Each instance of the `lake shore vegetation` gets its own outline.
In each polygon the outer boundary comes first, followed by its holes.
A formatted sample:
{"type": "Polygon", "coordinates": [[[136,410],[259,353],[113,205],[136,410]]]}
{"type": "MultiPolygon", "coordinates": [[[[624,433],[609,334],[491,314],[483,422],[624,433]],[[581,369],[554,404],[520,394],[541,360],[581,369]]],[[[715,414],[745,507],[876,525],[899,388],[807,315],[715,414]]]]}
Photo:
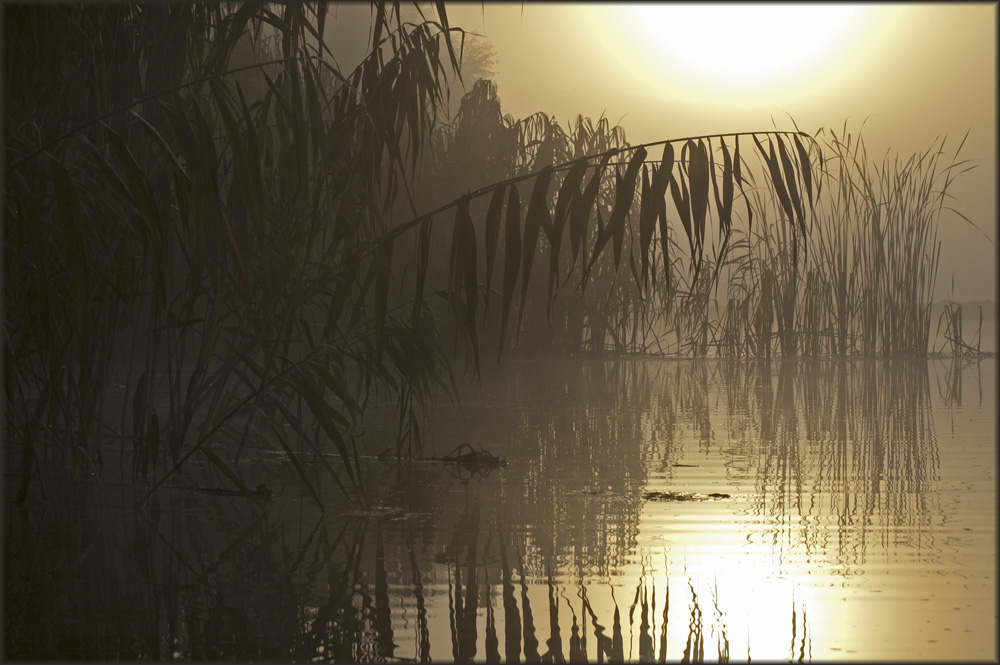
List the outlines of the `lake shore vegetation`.
{"type": "MultiPolygon", "coordinates": [[[[503,113],[495,83],[460,80],[466,33],[449,25],[445,4],[373,4],[368,53],[349,71],[340,67],[324,31],[330,18],[326,4],[27,5],[6,7],[5,368],[7,462],[20,473],[16,502],[26,502],[43,460],[58,463],[75,477],[113,476],[139,484],[148,498],[198,455],[217,469],[221,482],[254,498],[239,469],[239,461],[259,446],[279,447],[318,502],[309,464],[319,464],[348,499],[365,502],[358,439],[370,403],[395,402],[400,455],[418,451],[421,408],[436,390],[459,394],[458,358],[472,371],[525,347],[563,353],[676,353],[695,356],[927,355],[939,248],[936,222],[948,204],[948,186],[966,167],[958,146],[947,165],[944,140],[921,155],[870,165],[859,135],[778,130],[680,137],[631,146],[621,128],[580,116],[569,129],[542,113],[518,121],[503,113]],[[454,118],[447,117],[450,94],[461,82],[466,88],[454,118]]],[[[954,309],[948,328],[965,351],[954,309]]]]}

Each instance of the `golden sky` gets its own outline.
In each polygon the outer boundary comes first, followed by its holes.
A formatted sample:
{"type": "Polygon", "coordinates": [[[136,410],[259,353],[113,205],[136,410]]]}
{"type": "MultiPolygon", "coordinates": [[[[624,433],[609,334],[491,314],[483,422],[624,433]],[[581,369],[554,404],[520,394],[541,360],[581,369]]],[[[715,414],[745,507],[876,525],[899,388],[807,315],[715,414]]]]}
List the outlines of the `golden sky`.
{"type": "MultiPolygon", "coordinates": [[[[997,3],[961,4],[700,3],[689,5],[658,3],[475,3],[445,3],[452,24],[486,36],[496,54],[496,79],[504,111],[519,119],[542,110],[566,125],[578,114],[620,122],[632,144],[692,135],[773,129],[793,129],[789,115],[803,131],[814,133],[821,127],[857,132],[862,126],[870,160],[880,162],[889,148],[905,159],[929,149],[939,137],[948,137],[945,151],[953,151],[969,131],[961,156],[978,165],[952,185],[953,204],[979,227],[979,231],[952,213],[944,213],[938,235],[943,241],[936,299],[943,302],[952,292],[956,300],[996,300],[997,256],[997,187],[997,3]]],[[[326,25],[335,53],[363,50],[370,26],[370,8],[365,4],[337,3],[326,25]]],[[[339,64],[349,70],[353,64],[349,55],[339,64]]]]}
{"type": "Polygon", "coordinates": [[[812,133],[820,127],[858,131],[862,122],[870,159],[877,160],[890,148],[905,158],[928,149],[938,137],[949,136],[946,148],[954,149],[969,130],[962,156],[979,164],[952,187],[958,209],[978,225],[982,233],[949,212],[942,217],[939,237],[944,241],[938,281],[938,300],[950,294],[952,273],[958,300],[995,299],[996,247],[983,238],[996,239],[996,112],[997,4],[934,4],[837,5],[822,3],[791,5],[705,3],[681,6],[654,3],[624,4],[448,3],[450,22],[488,37],[496,53],[496,77],[504,111],[520,118],[542,110],[565,124],[577,114],[620,121],[631,143],[701,134],[772,129],[792,129],[789,114],[802,130],[812,133]]]}

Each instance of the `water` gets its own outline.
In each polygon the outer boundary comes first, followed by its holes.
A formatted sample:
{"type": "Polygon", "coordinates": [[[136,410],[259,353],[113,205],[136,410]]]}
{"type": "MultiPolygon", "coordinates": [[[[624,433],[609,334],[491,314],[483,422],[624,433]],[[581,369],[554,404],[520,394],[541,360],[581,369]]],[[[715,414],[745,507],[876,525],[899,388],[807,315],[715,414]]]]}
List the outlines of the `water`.
{"type": "MultiPolygon", "coordinates": [[[[445,455],[463,441],[506,459],[506,467],[486,472],[426,460],[400,464],[366,458],[361,470],[371,503],[363,509],[346,501],[316,463],[304,465],[327,510],[322,513],[290,464],[268,454],[240,463],[247,484],[272,487],[273,500],[260,510],[245,498],[164,489],[140,512],[132,508],[134,488],[47,481],[47,502],[20,511],[7,506],[6,656],[11,657],[115,658],[122,657],[311,660],[659,660],[996,660],[996,360],[956,362],[950,360],[562,361],[511,363],[463,393],[463,405],[433,404],[421,428],[424,455],[445,455]]],[[[389,446],[394,429],[388,408],[364,434],[372,455],[389,446]]],[[[225,487],[212,467],[192,464],[171,486],[225,487]]]]}
{"type": "MultiPolygon", "coordinates": [[[[997,338],[997,303],[993,301],[970,301],[957,304],[961,307],[962,334],[963,342],[978,347],[981,351],[994,354],[998,353],[997,338]]],[[[951,346],[947,338],[947,326],[941,316],[948,302],[939,302],[934,304],[931,310],[929,348],[932,353],[940,352],[951,353],[951,346]]]]}

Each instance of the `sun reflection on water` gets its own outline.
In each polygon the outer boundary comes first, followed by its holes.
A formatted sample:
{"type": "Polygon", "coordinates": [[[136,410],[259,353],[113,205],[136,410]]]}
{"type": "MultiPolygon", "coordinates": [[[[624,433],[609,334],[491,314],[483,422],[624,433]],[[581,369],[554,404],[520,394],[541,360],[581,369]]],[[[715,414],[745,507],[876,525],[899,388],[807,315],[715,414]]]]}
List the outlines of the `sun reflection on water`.
{"type": "MultiPolygon", "coordinates": [[[[470,440],[506,457],[509,466],[492,474],[461,474],[443,464],[365,464],[374,504],[363,510],[339,510],[337,488],[321,484],[327,512],[309,500],[290,465],[269,464],[260,469],[275,497],[263,515],[234,498],[166,494],[132,521],[90,497],[42,514],[14,514],[12,527],[27,534],[16,542],[46,542],[38,562],[32,552],[11,548],[12,571],[48,570],[53,578],[29,595],[19,576],[8,587],[24,609],[18,630],[46,629],[55,648],[80,640],[85,626],[66,622],[80,611],[46,599],[66,598],[101,619],[105,646],[92,645],[94,654],[160,657],[311,660],[640,661],[987,658],[996,647],[995,542],[995,403],[933,390],[940,372],[928,363],[802,362],[759,365],[724,362],[539,364],[493,380],[487,401],[470,394],[463,407],[474,419],[440,407],[428,422],[428,440],[470,440]],[[96,537],[119,544],[88,556],[96,537]],[[153,613],[121,612],[153,604],[153,613]]],[[[193,481],[209,482],[214,468],[192,466],[193,481]]],[[[992,386],[995,361],[974,369],[992,386]]],[[[62,506],[62,489],[52,486],[53,506],[62,506]]]]}

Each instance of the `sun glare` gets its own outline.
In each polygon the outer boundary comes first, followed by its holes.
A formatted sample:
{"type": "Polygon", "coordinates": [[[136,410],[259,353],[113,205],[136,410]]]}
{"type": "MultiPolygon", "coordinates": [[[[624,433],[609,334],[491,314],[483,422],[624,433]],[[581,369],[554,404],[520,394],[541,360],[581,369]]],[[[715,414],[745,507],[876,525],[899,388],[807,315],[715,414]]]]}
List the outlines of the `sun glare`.
{"type": "Polygon", "coordinates": [[[848,59],[850,46],[864,11],[863,7],[827,4],[806,5],[710,4],[699,5],[628,5],[621,17],[635,34],[636,28],[648,53],[649,66],[655,70],[667,70],[695,80],[705,86],[760,85],[778,85],[789,82],[829,60],[848,59]]]}

